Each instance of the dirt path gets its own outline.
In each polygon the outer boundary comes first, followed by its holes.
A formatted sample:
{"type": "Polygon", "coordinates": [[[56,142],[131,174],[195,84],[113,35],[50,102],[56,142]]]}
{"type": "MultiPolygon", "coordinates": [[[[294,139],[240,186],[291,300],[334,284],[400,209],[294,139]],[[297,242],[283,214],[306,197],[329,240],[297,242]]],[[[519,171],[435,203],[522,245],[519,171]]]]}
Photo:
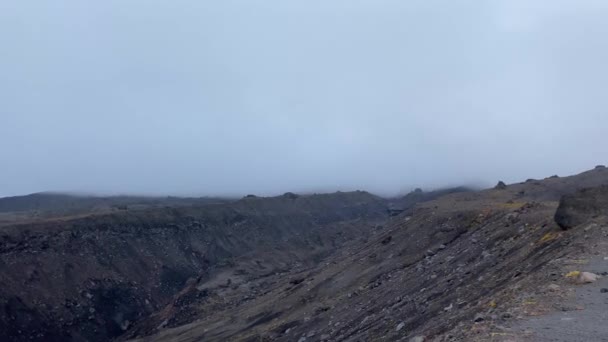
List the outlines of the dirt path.
{"type": "MultiPolygon", "coordinates": [[[[604,293],[601,289],[608,289],[608,277],[601,277],[596,283],[581,285],[574,285],[574,295],[572,299],[563,305],[563,311],[554,312],[547,315],[527,319],[519,322],[512,327],[514,335],[520,338],[513,341],[566,342],[577,342],[608,341],[608,292],[604,293]]],[[[586,265],[585,269],[597,274],[608,272],[608,262],[601,257],[596,257],[586,265]]]]}

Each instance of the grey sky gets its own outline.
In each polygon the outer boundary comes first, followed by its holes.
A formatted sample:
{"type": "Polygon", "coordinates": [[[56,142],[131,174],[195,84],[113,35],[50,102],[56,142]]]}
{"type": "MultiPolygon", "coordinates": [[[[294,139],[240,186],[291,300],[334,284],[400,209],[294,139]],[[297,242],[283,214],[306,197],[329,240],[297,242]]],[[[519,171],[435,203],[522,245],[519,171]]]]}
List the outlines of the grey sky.
{"type": "Polygon", "coordinates": [[[323,0],[161,1],[152,0],[46,1],[0,0],[0,196],[50,190],[164,194],[272,194],[286,191],[367,189],[379,193],[395,193],[415,186],[430,187],[473,182],[487,184],[582,171],[606,161],[608,60],[608,2],[601,0],[506,0],[484,1],[323,0]]]}

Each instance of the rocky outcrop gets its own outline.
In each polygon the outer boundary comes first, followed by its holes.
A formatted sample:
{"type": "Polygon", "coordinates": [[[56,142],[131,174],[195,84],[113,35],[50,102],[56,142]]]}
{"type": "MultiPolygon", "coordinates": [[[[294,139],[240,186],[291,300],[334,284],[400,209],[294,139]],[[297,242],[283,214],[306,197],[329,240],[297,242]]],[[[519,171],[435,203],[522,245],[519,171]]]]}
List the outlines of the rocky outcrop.
{"type": "Polygon", "coordinates": [[[555,221],[562,229],[566,230],[585,223],[596,217],[608,214],[608,186],[604,185],[599,187],[584,189],[572,194],[562,196],[557,210],[555,214],[555,221]]]}
{"type": "Polygon", "coordinates": [[[503,190],[507,188],[507,186],[503,181],[499,181],[495,187],[493,188],[499,190],[503,190]]]}

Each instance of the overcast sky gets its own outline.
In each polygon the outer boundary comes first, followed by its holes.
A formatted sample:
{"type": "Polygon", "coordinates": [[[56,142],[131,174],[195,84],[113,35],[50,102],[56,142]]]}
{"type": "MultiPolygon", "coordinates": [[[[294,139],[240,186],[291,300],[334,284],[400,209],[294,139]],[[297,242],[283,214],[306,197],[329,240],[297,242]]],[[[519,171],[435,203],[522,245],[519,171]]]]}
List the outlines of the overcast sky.
{"type": "Polygon", "coordinates": [[[295,1],[277,0],[165,1],[155,0],[53,1],[0,0],[0,197],[48,190],[89,192],[204,195],[364,189],[382,194],[465,183],[492,185],[499,179],[509,182],[578,172],[606,162],[608,141],[608,2],[603,0],[499,0],[491,1],[317,0],[295,1]]]}

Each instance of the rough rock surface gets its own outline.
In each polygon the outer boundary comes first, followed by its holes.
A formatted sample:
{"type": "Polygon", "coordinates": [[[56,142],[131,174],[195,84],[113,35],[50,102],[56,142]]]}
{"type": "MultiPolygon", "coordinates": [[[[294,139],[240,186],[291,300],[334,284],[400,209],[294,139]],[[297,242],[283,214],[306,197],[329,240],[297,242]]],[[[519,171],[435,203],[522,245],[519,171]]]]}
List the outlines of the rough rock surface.
{"type": "Polygon", "coordinates": [[[599,187],[583,189],[574,194],[567,194],[562,197],[555,215],[555,222],[563,229],[569,229],[587,222],[591,219],[595,218],[599,216],[608,214],[608,186],[601,186],[599,187]]]}

